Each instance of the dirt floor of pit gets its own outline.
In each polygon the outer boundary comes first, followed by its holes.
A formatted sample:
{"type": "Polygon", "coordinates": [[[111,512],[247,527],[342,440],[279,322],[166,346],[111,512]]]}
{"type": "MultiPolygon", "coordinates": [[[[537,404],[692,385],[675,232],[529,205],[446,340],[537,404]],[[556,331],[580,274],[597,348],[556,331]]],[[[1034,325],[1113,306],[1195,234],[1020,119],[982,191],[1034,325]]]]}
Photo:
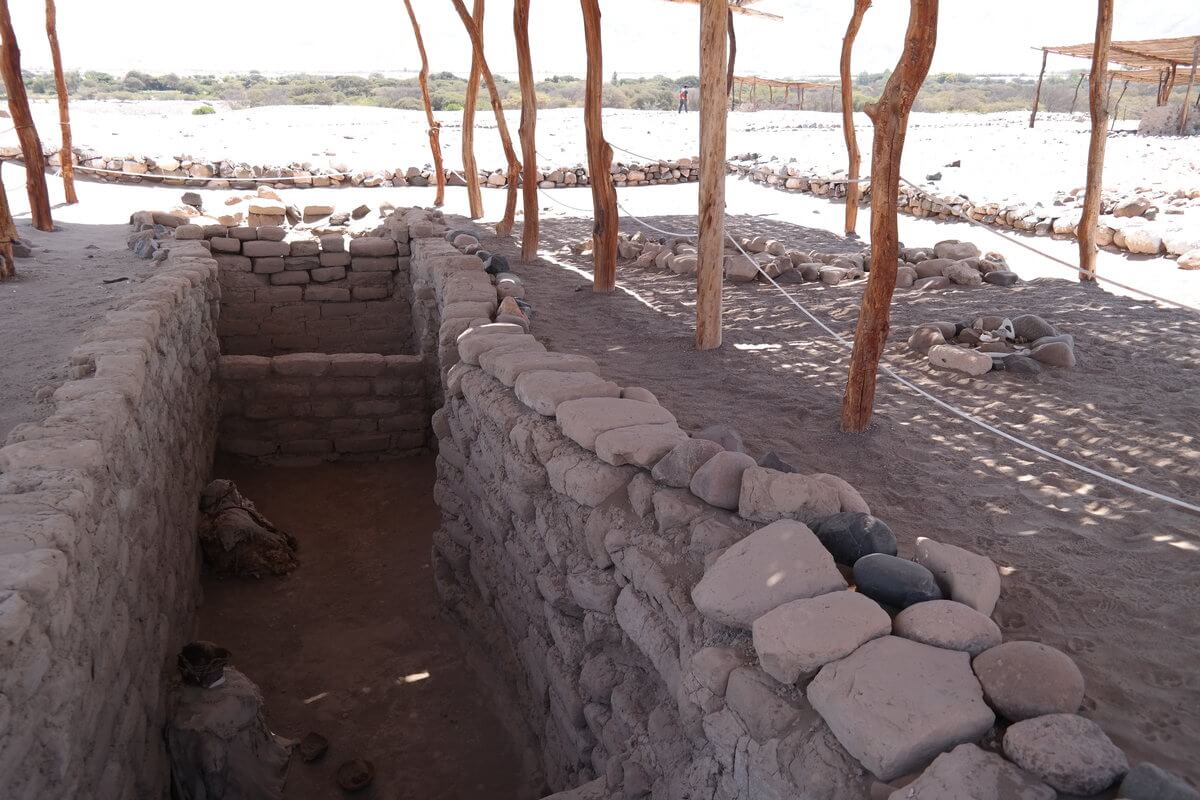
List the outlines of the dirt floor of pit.
{"type": "MultiPolygon", "coordinates": [[[[694,279],[620,264],[618,290],[606,296],[590,291],[591,259],[562,248],[591,236],[591,220],[542,220],[543,260],[520,266],[516,238],[484,241],[485,249],[506,254],[525,283],[534,314],[532,331],[550,349],[591,355],[612,380],[651,389],[688,431],[722,422],[739,430],[754,457],[773,449],[803,472],[831,472],[850,481],[897,534],[902,556],[911,557],[918,535],[988,554],[1001,568],[1004,589],[994,616],[1008,640],[1030,639],[1058,647],[1075,657],[1088,681],[1083,713],[1099,722],[1135,763],[1146,759],[1200,781],[1195,745],[1200,739],[1200,587],[1195,579],[1200,549],[1195,516],[1014,447],[881,377],[873,427],[865,435],[845,435],[838,428],[849,355],[769,285],[756,282],[725,287],[724,345],[705,354],[694,350],[694,279]]],[[[936,395],[1016,435],[1127,480],[1194,501],[1200,496],[1200,321],[1190,311],[1163,309],[1074,282],[1040,279],[1007,290],[992,286],[921,293],[898,291],[886,356],[908,377],[936,395]],[[1033,379],[995,372],[978,379],[932,367],[904,344],[913,328],[924,322],[1037,312],[1074,337],[1080,362],[1072,370],[1048,369],[1033,379]]],[[[865,281],[837,286],[788,285],[801,302],[842,335],[852,338],[865,281]]],[[[739,235],[765,234],[798,249],[857,250],[862,246],[832,234],[776,220],[738,216],[729,225],[739,235]]],[[[694,231],[694,218],[654,216],[647,221],[668,231],[694,231]]],[[[1014,264],[1025,260],[1016,248],[1001,248],[1014,264]]],[[[622,231],[639,231],[633,220],[621,219],[622,231]]]]}
{"type": "Polygon", "coordinates": [[[354,797],[405,800],[513,799],[541,796],[529,786],[531,759],[495,711],[493,692],[472,668],[459,629],[441,613],[430,568],[431,535],[440,521],[432,496],[434,459],[429,457],[374,463],[342,463],[300,468],[267,468],[219,459],[213,475],[232,479],[270,521],[298,537],[301,566],[290,576],[257,581],[204,579],[205,601],[200,613],[200,636],[231,649],[234,665],[258,684],[265,696],[267,719],[276,733],[298,740],[311,730],[326,736],[332,745],[323,759],[309,765],[293,758],[285,792],[287,800],[326,800],[342,796],[334,777],[339,764],[350,758],[366,758],[377,768],[374,786],[354,797]]]}

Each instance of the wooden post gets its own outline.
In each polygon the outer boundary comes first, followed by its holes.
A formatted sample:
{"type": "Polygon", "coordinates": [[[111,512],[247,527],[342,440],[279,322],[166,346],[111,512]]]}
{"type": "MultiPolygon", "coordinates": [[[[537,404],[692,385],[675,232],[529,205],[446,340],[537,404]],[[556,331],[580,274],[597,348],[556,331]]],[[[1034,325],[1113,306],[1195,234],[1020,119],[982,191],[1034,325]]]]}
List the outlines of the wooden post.
{"type": "Polygon", "coordinates": [[[598,0],[580,0],[584,23],[587,65],[585,93],[585,130],[594,218],[593,233],[593,259],[594,265],[593,292],[609,292],[615,287],[618,234],[616,191],[611,178],[612,149],[604,139],[602,124],[602,86],[603,80],[602,61],[601,16],[598,0]]]}
{"type": "Polygon", "coordinates": [[[440,147],[440,123],[434,119],[428,85],[428,60],[419,25],[410,0],[404,0],[408,15],[410,19],[421,60],[421,68],[418,78],[429,128],[428,133],[436,174],[437,186],[434,206],[444,205],[445,178],[440,147]]]}
{"type": "Polygon", "coordinates": [[[1115,128],[1115,123],[1119,118],[1119,111],[1120,103],[1129,85],[1129,81],[1124,81],[1121,92],[1116,101],[1114,108],[1113,118],[1110,124],[1110,131],[1115,128]]]}
{"type": "Polygon", "coordinates": [[[522,179],[523,203],[522,260],[529,262],[536,258],[539,241],[539,212],[537,200],[538,176],[535,132],[536,128],[537,106],[536,88],[533,71],[528,30],[530,0],[514,0],[514,31],[516,43],[522,106],[519,136],[521,142],[524,171],[522,179]]]}
{"type": "Polygon", "coordinates": [[[1105,107],[1106,113],[1111,114],[1111,110],[1108,106],[1108,103],[1111,98],[1112,84],[1115,78],[1116,77],[1110,74],[1106,90],[1105,98],[1106,108],[1105,107]]]}
{"type": "Polygon", "coordinates": [[[890,303],[895,288],[898,252],[897,198],[900,174],[899,170],[909,113],[930,66],[936,42],[938,0],[911,0],[910,15],[902,54],[877,103],[865,108],[874,125],[871,176],[871,268],[857,324],[842,412],[842,430],[861,433],[870,424],[873,407],[878,365],[889,330],[890,303]]]}
{"type": "Polygon", "coordinates": [[[1072,101],[1070,112],[1072,115],[1075,111],[1076,105],[1080,88],[1083,81],[1085,79],[1086,73],[1081,73],[1079,77],[1074,95],[1072,101]]]}
{"type": "Polygon", "coordinates": [[[1043,56],[1041,68],[1035,89],[1035,93],[1033,101],[1033,106],[1030,118],[1029,127],[1034,129],[1038,107],[1040,100],[1040,92],[1047,64],[1048,50],[1042,49],[1043,56]]]}
{"type": "Polygon", "coordinates": [[[1189,79],[1181,111],[1181,117],[1179,129],[1179,134],[1183,135],[1186,129],[1189,112],[1191,91],[1195,82],[1197,67],[1197,62],[1200,61],[1200,37],[1197,37],[1193,50],[1189,79]]]}
{"type": "Polygon", "coordinates": [[[799,110],[804,110],[804,103],[805,89],[802,87],[800,91],[800,101],[799,110]]]}
{"type": "Polygon", "coordinates": [[[1107,68],[1113,16],[1113,0],[1098,0],[1096,28],[1089,84],[1089,101],[1091,121],[1091,133],[1087,164],[1085,197],[1080,221],[1077,230],[1080,259],[1080,281],[1095,281],[1096,263],[1096,231],[1100,209],[1104,155],[1107,135],[1107,90],[1103,81],[1104,74],[1107,68]]]}
{"type": "Polygon", "coordinates": [[[727,10],[728,42],[727,85],[727,94],[731,95],[733,87],[735,69],[736,53],[736,35],[734,25],[734,16],[731,8],[727,10]]]}
{"type": "Polygon", "coordinates": [[[69,95],[63,69],[60,47],[56,31],[56,8],[54,0],[46,0],[45,5],[46,29],[53,63],[59,112],[62,141],[60,157],[66,204],[77,204],[78,199],[74,184],[74,171],[69,110],[69,95]]]}
{"type": "Polygon", "coordinates": [[[724,255],[726,123],[727,117],[724,97],[720,95],[719,88],[726,73],[726,44],[729,13],[727,0],[701,0],[700,27],[700,157],[697,284],[696,305],[696,349],[707,350],[720,347],[722,340],[722,290],[724,255]]]}
{"type": "Polygon", "coordinates": [[[26,184],[33,226],[41,231],[53,231],[53,224],[45,174],[45,161],[41,145],[30,111],[28,99],[21,72],[19,49],[9,10],[8,0],[0,0],[0,41],[2,48],[0,55],[0,69],[7,92],[9,110],[20,142],[26,175],[26,184]]]}
{"type": "MultiPolygon", "coordinates": [[[[9,206],[2,178],[0,178],[0,280],[14,277],[16,273],[15,261],[13,251],[13,243],[18,237],[9,206]]],[[[4,162],[0,159],[0,167],[4,162]]]]}
{"type": "Polygon", "coordinates": [[[497,235],[506,236],[513,230],[521,164],[516,155],[507,126],[502,103],[492,74],[486,60],[479,26],[473,22],[465,7],[463,0],[451,0],[471,39],[474,57],[478,59],[483,77],[488,90],[492,108],[496,118],[498,130],[507,161],[507,196],[504,217],[495,227],[497,235]]]}
{"type": "MultiPolygon", "coordinates": [[[[484,215],[480,177],[473,146],[474,138],[474,125],[481,74],[479,58],[473,55],[465,97],[463,113],[462,144],[462,156],[469,207],[469,215],[471,219],[478,219],[484,215]]],[[[484,0],[474,0],[472,20],[479,26],[481,34],[484,15],[484,0]]]]}
{"type": "Polygon", "coordinates": [[[853,88],[851,76],[851,59],[853,44],[866,12],[871,5],[871,0],[855,0],[853,12],[842,44],[840,66],[841,94],[843,131],[849,158],[849,182],[847,186],[845,221],[845,231],[847,235],[855,234],[860,194],[859,178],[861,157],[857,141],[853,118],[853,88]]]}

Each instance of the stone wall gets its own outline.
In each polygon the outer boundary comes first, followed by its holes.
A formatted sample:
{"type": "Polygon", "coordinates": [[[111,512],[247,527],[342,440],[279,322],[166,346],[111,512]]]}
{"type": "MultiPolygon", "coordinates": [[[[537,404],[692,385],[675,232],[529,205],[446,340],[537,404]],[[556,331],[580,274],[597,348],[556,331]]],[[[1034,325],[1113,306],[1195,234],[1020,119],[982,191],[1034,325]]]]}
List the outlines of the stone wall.
{"type": "Polygon", "coordinates": [[[364,459],[405,455],[428,446],[429,425],[428,397],[425,382],[426,367],[421,357],[409,355],[299,353],[272,357],[224,355],[219,359],[222,397],[219,448],[232,454],[268,460],[298,462],[348,457],[364,459]]]}
{"type": "Polygon", "coordinates": [[[271,355],[300,352],[404,354],[412,351],[412,327],[410,319],[408,242],[382,237],[347,238],[340,234],[284,241],[285,231],[279,227],[235,227],[182,225],[175,229],[175,240],[198,237],[211,250],[219,266],[222,289],[222,312],[218,330],[223,353],[237,355],[271,355]]]}
{"type": "MultiPolygon", "coordinates": [[[[432,417],[439,446],[435,495],[444,519],[434,538],[434,576],[443,601],[510,681],[556,800],[835,798],[885,798],[1090,795],[1109,787],[1128,770],[1128,761],[1095,724],[1078,714],[1084,698],[1083,676],[1067,654],[1033,642],[1002,643],[1002,632],[990,618],[1002,591],[999,571],[990,558],[946,544],[919,538],[912,560],[898,557],[896,538],[856,489],[835,475],[806,474],[770,455],[754,460],[728,428],[687,433],[649,391],[604,380],[590,357],[546,351],[514,298],[525,294],[521,279],[506,272],[492,277],[456,251],[479,246],[470,228],[455,222],[445,239],[414,239],[413,280],[426,282],[438,318],[439,368],[446,402],[432,417]]],[[[447,229],[432,214],[429,234],[447,229]]]]}
{"type": "Polygon", "coordinates": [[[71,357],[71,379],[54,391],[54,412],[40,424],[14,428],[0,454],[0,796],[7,798],[125,798],[166,796],[168,770],[162,738],[166,681],[178,649],[190,635],[199,594],[196,531],[197,497],[209,473],[215,439],[218,402],[214,377],[219,352],[215,331],[219,293],[216,264],[200,245],[180,243],[158,271],[87,332],[71,357]]]}

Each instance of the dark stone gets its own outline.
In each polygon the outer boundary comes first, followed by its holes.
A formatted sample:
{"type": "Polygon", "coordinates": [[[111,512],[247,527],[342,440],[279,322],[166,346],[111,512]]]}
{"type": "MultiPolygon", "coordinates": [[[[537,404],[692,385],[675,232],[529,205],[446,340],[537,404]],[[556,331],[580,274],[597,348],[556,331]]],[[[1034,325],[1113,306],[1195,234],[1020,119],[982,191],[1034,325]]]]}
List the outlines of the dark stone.
{"type": "Polygon", "coordinates": [[[360,219],[366,216],[370,213],[370,207],[364,204],[357,207],[351,211],[351,217],[356,220],[360,219]]]}
{"type": "Polygon", "coordinates": [[[901,609],[920,602],[944,598],[932,573],[921,565],[889,554],[875,553],[859,558],[854,564],[853,575],[858,591],[882,604],[901,609]]]}
{"type": "Polygon", "coordinates": [[[482,261],[486,263],[492,256],[491,252],[482,249],[477,251],[476,251],[475,255],[482,261]]]}
{"type": "Polygon", "coordinates": [[[285,217],[290,225],[296,225],[300,223],[302,219],[301,211],[294,205],[288,205],[285,209],[285,217]]]}
{"type": "Polygon", "coordinates": [[[181,197],[181,202],[197,209],[201,209],[203,205],[202,197],[196,192],[184,192],[181,197]]]}
{"type": "Polygon", "coordinates": [[[183,682],[204,688],[211,688],[224,678],[224,670],[230,659],[230,651],[211,642],[200,640],[185,645],[177,657],[177,662],[183,682]]]}
{"type": "Polygon", "coordinates": [[[302,761],[308,763],[315,761],[324,755],[328,749],[329,743],[327,739],[319,733],[313,732],[308,732],[298,744],[297,751],[302,761]]]}
{"type": "Polygon", "coordinates": [[[1117,796],[1125,800],[1200,800],[1200,794],[1176,775],[1147,762],[1142,762],[1128,772],[1120,785],[1117,796]]]}
{"type": "Polygon", "coordinates": [[[485,272],[495,275],[511,271],[506,257],[498,254],[493,254],[485,264],[485,272]]]}
{"type": "Polygon", "coordinates": [[[342,789],[348,792],[355,792],[363,790],[372,783],[374,776],[374,768],[372,762],[362,759],[353,759],[340,765],[337,772],[337,782],[342,789]]]}
{"type": "Polygon", "coordinates": [[[798,269],[794,268],[786,270],[774,279],[779,283],[784,284],[796,284],[805,282],[805,278],[803,272],[798,269]]]}
{"type": "Polygon", "coordinates": [[[990,284],[1005,287],[1014,285],[1019,281],[1019,277],[1014,272],[1002,270],[993,270],[984,274],[984,281],[990,284]]]}
{"type": "Polygon", "coordinates": [[[1055,336],[1058,332],[1052,325],[1039,316],[1031,314],[1024,314],[1012,318],[1015,333],[1019,340],[1032,341],[1048,336],[1055,336]]]}
{"type": "Polygon", "coordinates": [[[887,524],[870,514],[859,512],[841,512],[816,521],[811,528],[821,542],[834,558],[835,562],[849,566],[857,564],[863,557],[876,553],[895,556],[897,552],[896,538],[887,524]]]}
{"type": "Polygon", "coordinates": [[[978,345],[981,340],[981,331],[968,327],[961,330],[955,337],[957,342],[969,345],[978,345]]]}
{"type": "Polygon", "coordinates": [[[1028,375],[1034,375],[1039,374],[1043,369],[1041,364],[1035,360],[1026,356],[1017,354],[1012,354],[1000,359],[995,359],[994,367],[999,370],[1004,370],[1015,374],[1028,375]]]}
{"type": "Polygon", "coordinates": [[[428,186],[429,180],[423,176],[419,175],[406,178],[409,186],[422,187],[428,186]]]}
{"type": "Polygon", "coordinates": [[[534,313],[533,306],[526,300],[519,298],[513,298],[513,299],[518,307],[526,316],[531,321],[534,317],[534,313]]]}
{"type": "Polygon", "coordinates": [[[703,439],[718,443],[726,450],[736,452],[747,453],[741,436],[736,430],[729,426],[721,424],[709,425],[699,432],[693,435],[693,438],[703,439]]]}
{"type": "Polygon", "coordinates": [[[758,460],[758,466],[786,473],[794,473],[798,471],[794,466],[784,460],[774,451],[770,451],[758,460]]]}

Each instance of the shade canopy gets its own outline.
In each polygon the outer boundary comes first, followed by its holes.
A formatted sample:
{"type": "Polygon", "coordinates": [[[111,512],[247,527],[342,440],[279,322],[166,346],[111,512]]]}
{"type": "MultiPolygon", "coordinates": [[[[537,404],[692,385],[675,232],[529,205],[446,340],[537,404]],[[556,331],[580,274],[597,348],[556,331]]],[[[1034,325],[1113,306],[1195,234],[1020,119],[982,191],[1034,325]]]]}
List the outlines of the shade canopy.
{"type": "MultiPolygon", "coordinates": [[[[1200,42],[1200,35],[1183,37],[1129,41],[1113,41],[1109,49],[1109,60],[1133,69],[1160,69],[1164,67],[1190,67],[1197,43],[1200,42]]],[[[1091,59],[1094,51],[1094,46],[1091,42],[1073,45],[1042,47],[1045,51],[1063,55],[1091,59]]]]}

